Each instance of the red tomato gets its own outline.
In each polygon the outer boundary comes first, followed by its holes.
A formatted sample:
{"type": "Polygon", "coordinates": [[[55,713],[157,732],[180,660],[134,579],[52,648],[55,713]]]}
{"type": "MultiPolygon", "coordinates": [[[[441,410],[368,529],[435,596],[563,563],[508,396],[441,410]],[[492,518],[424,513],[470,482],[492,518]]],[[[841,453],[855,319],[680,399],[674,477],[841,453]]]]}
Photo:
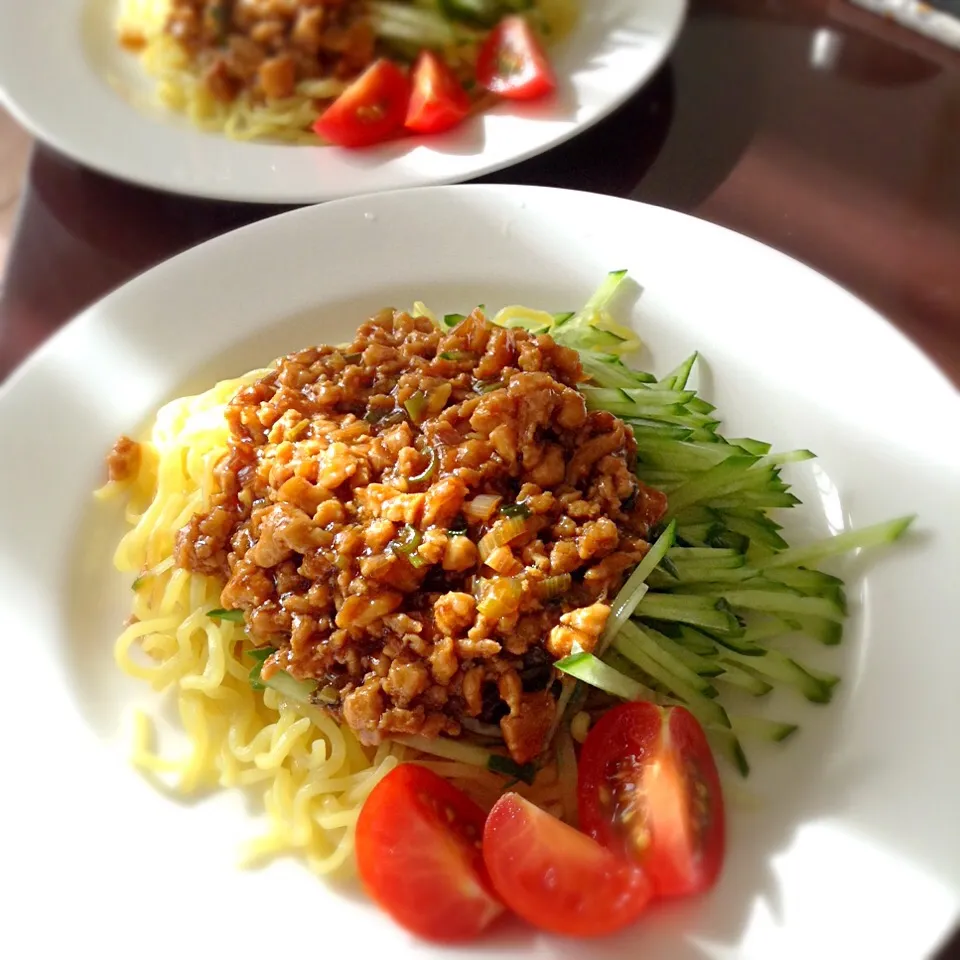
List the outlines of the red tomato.
{"type": "Polygon", "coordinates": [[[424,51],[417,60],[412,77],[412,92],[406,116],[405,125],[410,130],[427,134],[443,132],[459,124],[470,112],[470,100],[451,69],[433,52],[424,51]]]}
{"type": "Polygon", "coordinates": [[[425,768],[411,764],[401,764],[376,785],[361,809],[356,832],[356,852],[359,875],[370,896],[403,927],[420,936],[433,941],[450,942],[474,938],[504,911],[489,882],[480,848],[485,816],[481,808],[455,787],[425,768]]]}
{"type": "Polygon", "coordinates": [[[652,886],[642,870],[606,850],[593,840],[515,794],[507,793],[500,797],[488,816],[483,836],[483,854],[493,885],[504,902],[521,917],[537,927],[550,932],[582,937],[599,936],[614,932],[634,922],[645,909],[652,896],[652,886]]]}
{"type": "Polygon", "coordinates": [[[661,708],[652,703],[636,702],[621,705],[609,711],[593,726],[581,751],[579,766],[579,813],[582,829],[604,846],[637,862],[647,871],[659,896],[678,896],[710,889],[718,878],[724,858],[725,836],[724,804],[717,770],[703,730],[694,717],[683,707],[661,708]]]}
{"type": "Polygon", "coordinates": [[[476,66],[477,81],[488,90],[505,98],[521,100],[534,99],[552,92],[556,87],[556,80],[543,48],[527,21],[522,16],[507,16],[492,30],[479,51],[476,66]]]}
{"type": "Polygon", "coordinates": [[[368,146],[388,139],[403,127],[410,95],[410,82],[403,70],[390,60],[380,58],[343,91],[340,95],[314,123],[314,132],[332,144],[352,148],[368,146]]]}

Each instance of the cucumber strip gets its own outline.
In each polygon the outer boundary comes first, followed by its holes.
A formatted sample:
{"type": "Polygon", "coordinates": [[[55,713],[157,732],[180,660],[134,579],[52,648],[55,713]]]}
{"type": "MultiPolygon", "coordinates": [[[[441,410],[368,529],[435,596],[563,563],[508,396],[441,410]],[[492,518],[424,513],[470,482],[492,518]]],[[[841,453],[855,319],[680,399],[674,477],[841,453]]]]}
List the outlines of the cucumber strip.
{"type": "Polygon", "coordinates": [[[455,29],[452,24],[436,11],[415,7],[403,3],[382,1],[368,4],[374,31],[382,39],[412,42],[424,47],[439,49],[453,45],[459,39],[474,36],[474,32],[462,27],[455,29]]]}
{"type": "Polygon", "coordinates": [[[755,490],[744,490],[735,497],[726,492],[715,500],[710,500],[711,506],[723,511],[730,508],[749,507],[766,509],[789,508],[797,505],[802,502],[792,493],[776,490],[761,491],[755,490]]]}
{"type": "Polygon", "coordinates": [[[799,629],[805,634],[825,645],[833,646],[838,645],[842,642],[844,628],[843,624],[820,617],[806,616],[797,617],[799,629]]]}
{"type": "Polygon", "coordinates": [[[653,680],[660,684],[674,696],[684,702],[697,719],[705,726],[714,724],[721,727],[729,727],[729,720],[724,709],[714,700],[705,696],[692,686],[686,683],[651,657],[638,645],[631,645],[628,659],[653,680]]]}
{"type": "Polygon", "coordinates": [[[793,687],[809,701],[819,703],[827,703],[832,699],[831,687],[816,677],[794,660],[777,651],[768,650],[764,656],[751,658],[744,657],[737,653],[732,652],[726,655],[737,663],[741,668],[753,671],[766,679],[793,687]]]}
{"type": "Polygon", "coordinates": [[[823,671],[808,666],[803,668],[811,675],[827,687],[831,691],[841,681],[841,677],[831,673],[823,671]]]}
{"type": "Polygon", "coordinates": [[[597,314],[607,309],[609,305],[628,276],[628,270],[610,271],[585,304],[581,310],[564,320],[558,322],[557,327],[567,326],[572,327],[589,323],[597,314]]]}
{"type": "Polygon", "coordinates": [[[654,378],[650,375],[631,370],[615,356],[585,350],[580,352],[581,365],[584,371],[600,388],[636,387],[640,382],[648,382],[654,378]]]}
{"type": "Polygon", "coordinates": [[[690,650],[677,641],[647,624],[631,623],[624,625],[624,631],[631,635],[629,627],[640,631],[648,635],[659,648],[695,674],[701,677],[711,678],[720,675],[724,669],[712,656],[702,656],[690,650]]]}
{"type": "Polygon", "coordinates": [[[717,677],[717,681],[729,684],[739,688],[756,697],[767,695],[773,689],[773,685],[757,675],[742,669],[735,663],[722,657],[718,661],[725,671],[717,677]]]}
{"type": "MultiPolygon", "coordinates": [[[[718,652],[717,645],[709,637],[694,629],[685,625],[667,624],[666,627],[676,627],[676,638],[684,647],[701,656],[706,657],[716,656],[718,652]]],[[[657,631],[665,634],[664,630],[657,631]]]]}
{"type": "Polygon", "coordinates": [[[748,538],[725,527],[721,524],[717,524],[708,532],[707,541],[707,546],[732,548],[745,554],[750,548],[750,542],[748,538]]]}
{"type": "Polygon", "coordinates": [[[660,380],[653,389],[684,389],[694,366],[699,356],[697,352],[694,352],[660,380]]]}
{"type": "Polygon", "coordinates": [[[732,716],[731,721],[734,732],[739,736],[755,738],[772,742],[782,742],[796,732],[800,727],[796,724],[787,723],[751,716],[732,716]]]}
{"type": "MultiPolygon", "coordinates": [[[[688,571],[692,574],[700,574],[715,571],[733,570],[746,567],[746,559],[744,555],[732,550],[732,555],[710,559],[699,560],[682,558],[670,558],[679,572],[688,571]]],[[[698,580],[704,577],[697,577],[698,580]]]]}
{"type": "Polygon", "coordinates": [[[686,508],[676,513],[676,518],[679,524],[683,525],[688,524],[714,524],[722,521],[722,515],[716,511],[706,506],[697,504],[686,508]]]}
{"type": "Polygon", "coordinates": [[[698,692],[713,699],[716,695],[716,689],[697,672],[687,666],[659,643],[657,639],[643,627],[631,622],[624,624],[621,630],[613,640],[614,649],[629,660],[644,669],[643,664],[638,663],[635,654],[639,650],[671,674],[685,683],[698,692]]]}
{"type": "Polygon", "coordinates": [[[727,513],[723,513],[723,520],[729,529],[746,537],[753,543],[759,544],[775,551],[783,550],[788,548],[788,544],[778,532],[767,524],[758,523],[752,520],[727,513]]]}
{"type": "Polygon", "coordinates": [[[579,388],[587,402],[588,409],[595,410],[611,409],[612,406],[620,407],[625,405],[643,409],[655,414],[662,408],[684,407],[693,396],[692,391],[657,391],[647,388],[623,388],[611,389],[587,386],[579,388]]]}
{"type": "Polygon", "coordinates": [[[717,516],[726,518],[731,516],[738,517],[749,520],[773,530],[778,531],[782,529],[782,525],[766,514],[762,510],[745,507],[736,507],[727,509],[721,513],[717,513],[717,516]]]}
{"type": "Polygon", "coordinates": [[[692,433],[691,429],[667,424],[656,424],[638,419],[627,419],[627,423],[631,426],[638,443],[647,440],[668,440],[682,441],[688,439],[692,433]]]}
{"type": "Polygon", "coordinates": [[[695,396],[687,405],[688,409],[693,412],[703,414],[708,414],[712,413],[716,410],[716,406],[710,403],[699,396],[695,396]]]}
{"type": "Polygon", "coordinates": [[[485,769],[504,777],[521,780],[528,784],[532,784],[536,774],[536,767],[532,764],[519,765],[508,756],[489,751],[475,744],[443,737],[429,738],[416,735],[398,735],[389,738],[394,742],[426,754],[463,763],[485,769]]]}
{"type": "Polygon", "coordinates": [[[311,696],[316,690],[318,685],[315,680],[298,680],[284,670],[277,670],[267,681],[260,675],[260,682],[274,690],[287,700],[308,705],[312,703],[311,696]]]}
{"type": "Polygon", "coordinates": [[[697,524],[693,525],[679,525],[677,531],[676,540],[686,546],[701,548],[706,548],[711,537],[715,534],[722,532],[722,528],[715,524],[697,524]]]}
{"type": "MultiPolygon", "coordinates": [[[[718,581],[705,580],[700,582],[679,583],[673,590],[684,595],[714,596],[726,598],[729,592],[739,589],[718,581]]],[[[804,596],[801,592],[783,583],[768,580],[756,575],[754,578],[743,584],[740,589],[747,590],[755,590],[773,594],[786,594],[798,597],[804,596]]]]}
{"type": "Polygon", "coordinates": [[[603,633],[597,645],[598,656],[602,657],[624,624],[628,621],[647,592],[645,582],[650,573],[654,570],[665,556],[674,541],[676,525],[672,521],[647,552],[625,583],[615,598],[603,633]]]}
{"type": "Polygon", "coordinates": [[[696,548],[674,547],[667,551],[667,557],[675,562],[680,561],[694,561],[707,563],[716,560],[725,560],[742,556],[736,551],[729,548],[696,548]]]}
{"type": "Polygon", "coordinates": [[[748,453],[760,457],[767,455],[771,449],[771,444],[748,438],[737,438],[726,441],[730,444],[737,446],[748,453]]]}
{"type": "Polygon", "coordinates": [[[708,739],[714,743],[718,752],[745,778],[749,776],[750,768],[749,763],[736,734],[730,729],[713,727],[705,729],[708,739]]]}
{"type": "Polygon", "coordinates": [[[777,454],[766,455],[760,461],[758,466],[779,466],[787,464],[801,462],[816,458],[816,454],[809,450],[803,449],[798,449],[777,454]]]}
{"type": "Polygon", "coordinates": [[[916,515],[909,515],[863,528],[851,530],[811,544],[786,550],[776,556],[770,563],[770,567],[807,566],[815,565],[829,558],[854,550],[865,549],[892,543],[899,539],[916,519],[916,515]]]}
{"type": "Polygon", "coordinates": [[[666,585],[660,583],[650,584],[660,589],[668,589],[678,592],[687,592],[682,588],[703,582],[709,582],[718,586],[722,584],[738,584],[749,582],[752,578],[757,576],[758,571],[754,568],[739,565],[728,567],[703,566],[694,564],[676,564],[677,576],[672,584],[666,585]]]}
{"type": "Polygon", "coordinates": [[[590,653],[580,652],[559,660],[554,665],[557,670],[605,692],[625,700],[653,699],[655,695],[649,688],[635,680],[619,672],[590,653]]]}
{"type": "Polygon", "coordinates": [[[845,620],[845,614],[841,607],[833,601],[822,597],[799,596],[778,591],[745,589],[725,591],[722,596],[733,607],[778,614],[818,616],[841,623],[845,620]]]}
{"type": "Polygon", "coordinates": [[[819,571],[802,568],[784,568],[772,567],[768,564],[761,573],[766,579],[782,582],[808,595],[827,595],[833,589],[839,589],[843,587],[843,581],[839,578],[819,571]]]}
{"type": "Polygon", "coordinates": [[[675,493],[670,502],[670,516],[674,515],[686,506],[714,498],[740,488],[744,485],[762,486],[770,478],[764,478],[764,471],[752,472],[748,469],[758,462],[755,457],[734,455],[696,477],[675,493]]]}
{"type": "Polygon", "coordinates": [[[658,439],[637,439],[638,454],[644,463],[664,470],[695,471],[705,470],[723,461],[736,453],[736,449],[727,445],[716,443],[663,441],[658,439]]]}
{"type": "Polygon", "coordinates": [[[639,604],[636,613],[642,617],[686,623],[692,626],[702,627],[722,636],[737,636],[743,633],[743,629],[737,619],[728,609],[724,609],[711,598],[696,596],[683,596],[648,593],[639,604]]]}

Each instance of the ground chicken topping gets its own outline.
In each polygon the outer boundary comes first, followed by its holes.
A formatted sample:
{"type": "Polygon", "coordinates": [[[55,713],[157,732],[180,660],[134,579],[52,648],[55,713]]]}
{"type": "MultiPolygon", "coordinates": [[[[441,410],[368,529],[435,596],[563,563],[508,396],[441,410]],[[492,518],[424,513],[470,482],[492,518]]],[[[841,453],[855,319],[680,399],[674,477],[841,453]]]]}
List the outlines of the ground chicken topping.
{"type": "MultiPolygon", "coordinates": [[[[282,99],[294,95],[298,82],[323,78],[351,79],[364,70],[376,57],[376,40],[365,0],[172,0],[165,29],[191,56],[203,74],[203,80],[211,95],[222,102],[231,102],[243,91],[248,91],[257,99],[282,99]]],[[[124,37],[125,45],[135,49],[142,45],[140,37],[124,37]]]]}
{"type": "Polygon", "coordinates": [[[556,710],[554,661],[577,647],[592,651],[606,624],[610,601],[640,558],[667,506],[663,495],[640,484],[634,474],[635,442],[630,428],[608,412],[588,412],[576,385],[585,379],[576,353],[546,337],[494,326],[478,311],[448,331],[423,318],[386,310],[363,325],[349,347],[314,347],[284,358],[264,377],[239,391],[228,408],[229,452],[215,470],[218,487],[207,513],[193,517],[177,536],[176,561],[184,569],[223,577],[222,606],[242,611],[253,644],[275,650],[263,666],[264,679],[278,670],[318,682],[316,699],[369,745],[391,735],[459,736],[463,726],[498,725],[512,758],[523,764],[540,754],[556,710]]]}

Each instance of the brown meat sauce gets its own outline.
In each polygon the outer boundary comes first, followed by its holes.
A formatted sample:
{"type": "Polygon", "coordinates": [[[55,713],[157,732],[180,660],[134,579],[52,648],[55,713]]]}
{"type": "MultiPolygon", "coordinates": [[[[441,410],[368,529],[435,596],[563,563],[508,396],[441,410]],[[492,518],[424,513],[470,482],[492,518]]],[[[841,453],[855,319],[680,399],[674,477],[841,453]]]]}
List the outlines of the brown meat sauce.
{"type": "MultiPolygon", "coordinates": [[[[172,0],[165,29],[189,54],[202,73],[208,91],[221,102],[232,102],[242,91],[249,91],[256,100],[292,97],[299,81],[324,78],[353,79],[375,59],[375,34],[368,14],[366,0],[172,0]]],[[[137,37],[126,36],[121,40],[129,49],[137,49],[137,37]]]]}
{"type": "Polygon", "coordinates": [[[218,489],[207,514],[195,516],[177,536],[176,559],[181,568],[225,578],[222,606],[242,610],[253,644],[277,648],[264,667],[319,681],[317,699],[369,744],[395,734],[460,735],[464,720],[498,725],[513,758],[524,763],[539,754],[555,712],[552,661],[569,653],[574,642],[590,651],[605,627],[611,599],[647,548],[650,531],[666,511],[664,496],[641,485],[634,476],[635,443],[630,428],[607,412],[588,412],[576,385],[584,379],[577,354],[546,337],[494,326],[478,311],[447,332],[424,319],[387,310],[361,326],[349,347],[316,347],[285,357],[265,377],[240,390],[228,407],[229,451],[216,469],[218,489]]]}

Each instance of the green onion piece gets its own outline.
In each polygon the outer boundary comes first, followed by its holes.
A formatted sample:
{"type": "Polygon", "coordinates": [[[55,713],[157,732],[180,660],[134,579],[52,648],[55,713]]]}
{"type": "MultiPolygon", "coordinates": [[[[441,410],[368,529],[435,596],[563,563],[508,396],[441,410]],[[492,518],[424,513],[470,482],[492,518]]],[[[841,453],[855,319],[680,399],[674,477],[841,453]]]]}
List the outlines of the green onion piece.
{"type": "Polygon", "coordinates": [[[538,598],[544,600],[556,599],[569,591],[572,585],[572,578],[570,574],[562,574],[555,576],[549,577],[537,584],[536,590],[538,598]]]}
{"type": "Polygon", "coordinates": [[[503,382],[500,380],[496,380],[492,381],[477,381],[474,385],[474,390],[479,393],[484,394],[492,392],[503,387],[503,382]]]}
{"type": "Polygon", "coordinates": [[[394,409],[385,407],[375,407],[377,408],[368,409],[363,418],[366,422],[373,424],[379,424],[386,418],[397,412],[394,409]]]}
{"type": "Polygon", "coordinates": [[[404,406],[410,417],[415,423],[419,423],[427,407],[428,403],[427,395],[422,391],[418,390],[406,400],[404,402],[404,406]]]}
{"type": "Polygon", "coordinates": [[[481,538],[478,544],[478,551],[481,561],[485,561],[494,550],[509,543],[527,531],[527,522],[523,516],[516,515],[497,522],[493,528],[481,538]]]}
{"type": "Polygon", "coordinates": [[[511,517],[520,517],[525,519],[531,516],[532,511],[525,503],[514,503],[501,506],[500,511],[504,516],[511,517]]]}
{"type": "Polygon", "coordinates": [[[438,459],[434,449],[431,446],[428,450],[429,461],[427,467],[419,474],[409,478],[409,483],[418,483],[430,481],[436,472],[438,465],[438,459]]]}
{"type": "Polygon", "coordinates": [[[457,313],[452,313],[444,316],[443,321],[443,325],[448,328],[453,328],[466,319],[465,315],[457,313]]]}
{"type": "Polygon", "coordinates": [[[423,540],[422,534],[409,524],[405,524],[401,529],[397,538],[388,545],[393,552],[403,555],[416,569],[424,564],[424,559],[416,552],[423,540]]]}
{"type": "Polygon", "coordinates": [[[244,618],[244,614],[242,610],[230,610],[219,608],[208,612],[207,615],[210,619],[217,621],[243,622],[244,618]]]}
{"type": "Polygon", "coordinates": [[[500,496],[489,494],[481,494],[466,502],[463,507],[466,517],[469,519],[484,521],[489,520],[495,513],[502,499],[500,496]]]}
{"type": "Polygon", "coordinates": [[[349,364],[356,363],[360,361],[362,357],[362,353],[350,353],[343,355],[343,359],[349,364]]]}
{"type": "Polygon", "coordinates": [[[138,576],[131,585],[131,589],[135,592],[139,590],[145,582],[147,578],[144,576],[138,576]]]}
{"type": "Polygon", "coordinates": [[[457,350],[453,351],[446,351],[442,352],[438,355],[439,359],[455,362],[471,361],[475,359],[476,354],[466,351],[457,350]]]}
{"type": "Polygon", "coordinates": [[[480,581],[479,591],[482,597],[477,605],[477,611],[483,616],[493,619],[499,619],[516,611],[518,603],[522,595],[522,581],[512,577],[498,577],[480,581]]]}

